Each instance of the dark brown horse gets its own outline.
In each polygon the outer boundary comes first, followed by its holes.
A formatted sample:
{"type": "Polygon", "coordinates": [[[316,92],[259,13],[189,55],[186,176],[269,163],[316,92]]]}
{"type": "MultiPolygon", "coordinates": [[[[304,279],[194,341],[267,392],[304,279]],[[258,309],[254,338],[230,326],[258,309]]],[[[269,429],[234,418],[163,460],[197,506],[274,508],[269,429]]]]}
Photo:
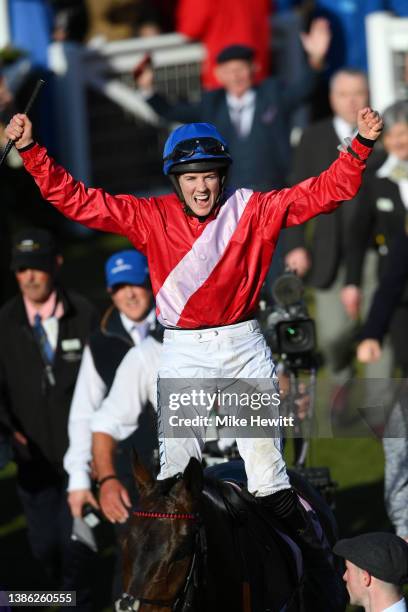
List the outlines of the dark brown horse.
{"type": "Polygon", "coordinates": [[[192,458],[183,475],[158,482],[136,461],[135,475],[140,494],[139,506],[132,514],[127,535],[124,541],[124,585],[126,594],[117,603],[117,610],[148,612],[312,612],[336,612],[344,610],[343,591],[330,595],[331,607],[319,602],[320,593],[307,594],[304,589],[303,573],[299,550],[282,532],[280,528],[250,496],[229,483],[204,477],[201,464],[192,458]]]}

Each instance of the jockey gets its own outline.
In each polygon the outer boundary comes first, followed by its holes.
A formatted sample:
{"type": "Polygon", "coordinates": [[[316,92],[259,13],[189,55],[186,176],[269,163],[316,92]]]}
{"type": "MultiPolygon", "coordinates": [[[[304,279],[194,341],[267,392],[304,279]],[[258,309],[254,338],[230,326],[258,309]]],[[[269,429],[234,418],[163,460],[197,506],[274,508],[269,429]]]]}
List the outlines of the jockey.
{"type": "MultiPolygon", "coordinates": [[[[254,317],[261,288],[268,270],[281,229],[302,223],[319,214],[331,212],[344,201],[354,197],[360,186],[365,163],[382,128],[382,120],[375,111],[365,108],[359,112],[357,136],[343,148],[337,160],[318,177],[308,179],[291,188],[263,193],[242,188],[231,192],[224,191],[224,183],[231,160],[226,143],[213,125],[202,123],[187,124],[177,128],[169,137],[164,148],[164,172],[172,181],[176,194],[146,198],[124,195],[113,196],[100,189],[87,188],[51,159],[44,148],[33,141],[31,121],[24,115],[15,115],[6,129],[7,137],[13,139],[27,169],[39,186],[42,196],[67,216],[92,228],[125,235],[148,259],[158,319],[166,329],[158,379],[249,379],[275,379],[276,373],[270,350],[254,317]]],[[[318,549],[319,545],[309,519],[289,483],[279,437],[237,438],[238,448],[245,463],[248,479],[248,490],[273,511],[292,531],[303,550],[318,549]]],[[[182,473],[193,455],[200,460],[204,433],[197,427],[189,438],[164,436],[162,426],[160,440],[161,480],[182,473]]],[[[158,401],[159,422],[163,423],[164,407],[158,401]]],[[[205,406],[201,413],[195,408],[195,414],[208,414],[205,406]]]]}

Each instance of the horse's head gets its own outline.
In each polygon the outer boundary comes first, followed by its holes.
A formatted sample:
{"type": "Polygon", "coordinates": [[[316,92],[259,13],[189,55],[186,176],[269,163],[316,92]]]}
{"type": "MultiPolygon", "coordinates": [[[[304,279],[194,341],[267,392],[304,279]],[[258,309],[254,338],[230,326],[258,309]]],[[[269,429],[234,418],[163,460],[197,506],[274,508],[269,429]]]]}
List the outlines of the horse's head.
{"type": "Polygon", "coordinates": [[[155,482],[153,476],[135,459],[134,472],[140,496],[138,509],[131,515],[128,533],[124,543],[124,584],[128,599],[122,599],[117,609],[145,612],[169,612],[169,610],[183,611],[183,600],[188,596],[185,588],[192,580],[196,560],[198,527],[197,514],[197,504],[203,485],[203,475],[201,464],[195,459],[191,459],[182,476],[155,482]]]}

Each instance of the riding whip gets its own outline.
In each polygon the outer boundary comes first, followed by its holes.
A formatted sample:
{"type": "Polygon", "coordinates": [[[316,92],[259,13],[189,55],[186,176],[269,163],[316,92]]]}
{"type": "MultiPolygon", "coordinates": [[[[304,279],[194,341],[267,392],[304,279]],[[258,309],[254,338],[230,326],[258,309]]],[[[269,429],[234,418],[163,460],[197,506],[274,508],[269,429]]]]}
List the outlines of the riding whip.
{"type": "MultiPolygon", "coordinates": [[[[38,79],[35,86],[30,98],[22,114],[28,115],[29,111],[30,111],[41,88],[45,82],[43,79],[38,79]]],[[[2,165],[10,151],[14,143],[13,139],[9,139],[1,157],[0,162],[0,166],[2,165]]]]}

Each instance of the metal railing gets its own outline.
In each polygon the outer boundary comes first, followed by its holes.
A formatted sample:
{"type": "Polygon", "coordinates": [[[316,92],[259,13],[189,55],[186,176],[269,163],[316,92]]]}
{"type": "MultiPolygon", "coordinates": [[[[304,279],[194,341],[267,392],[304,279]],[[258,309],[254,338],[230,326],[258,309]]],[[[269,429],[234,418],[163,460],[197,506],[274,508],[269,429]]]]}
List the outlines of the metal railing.
{"type": "Polygon", "coordinates": [[[183,98],[192,102],[200,96],[200,67],[205,52],[199,43],[190,43],[181,35],[173,33],[155,37],[112,42],[97,48],[84,47],[71,43],[53,43],[49,49],[50,67],[55,75],[55,99],[57,107],[57,130],[56,139],[59,144],[59,159],[74,175],[89,184],[94,184],[114,192],[162,190],[164,185],[161,168],[161,152],[168,130],[138,92],[133,82],[132,71],[147,52],[151,55],[155,72],[155,88],[171,99],[183,98]]]}

